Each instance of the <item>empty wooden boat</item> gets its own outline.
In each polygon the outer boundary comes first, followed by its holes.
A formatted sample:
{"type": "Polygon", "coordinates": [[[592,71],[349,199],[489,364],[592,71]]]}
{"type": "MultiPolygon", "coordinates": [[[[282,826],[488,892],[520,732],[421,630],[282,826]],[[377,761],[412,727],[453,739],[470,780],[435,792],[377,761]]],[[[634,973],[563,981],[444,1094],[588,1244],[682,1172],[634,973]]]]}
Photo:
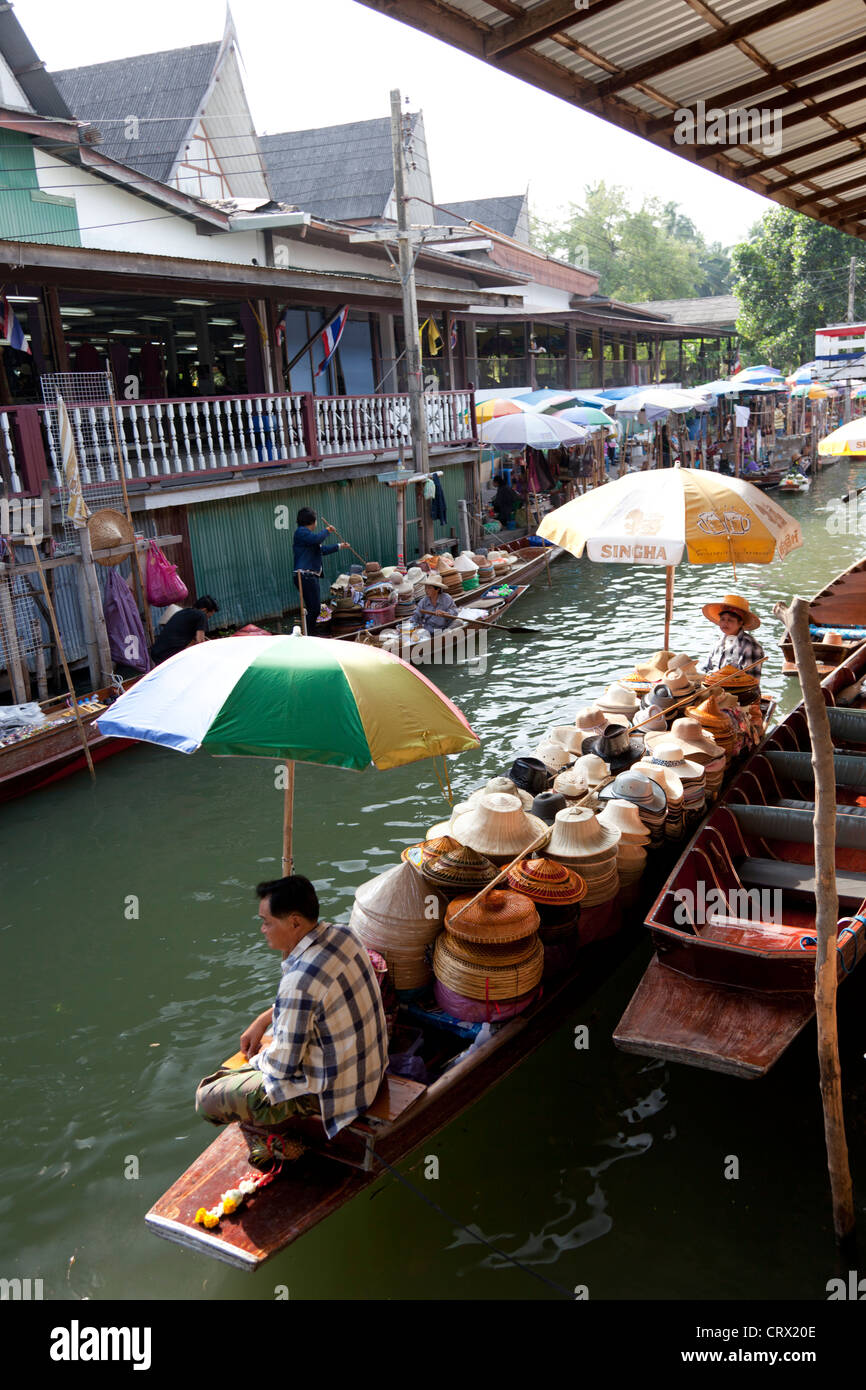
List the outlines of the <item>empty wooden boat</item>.
{"type": "MultiPolygon", "coordinates": [[[[813,647],[822,677],[847,659],[866,638],[866,559],[861,559],[837,576],[809,601],[813,647]]],[[[787,633],[782,643],[783,671],[788,674],[796,674],[797,670],[791,641],[787,633]]]]}
{"type": "MultiPolygon", "coordinates": [[[[778,726],[751,756],[681,856],[646,918],[657,951],[615,1032],[614,1041],[624,1050],[749,1078],[764,1075],[814,1015],[815,939],[815,874],[813,841],[814,785],[807,722],[801,705],[778,726]]],[[[836,876],[840,915],[836,964],[842,981],[866,951],[866,700],[860,690],[866,668],[866,643],[823,682],[834,743],[837,790],[836,876]],[[833,703],[847,691],[848,708],[833,703]]]]}

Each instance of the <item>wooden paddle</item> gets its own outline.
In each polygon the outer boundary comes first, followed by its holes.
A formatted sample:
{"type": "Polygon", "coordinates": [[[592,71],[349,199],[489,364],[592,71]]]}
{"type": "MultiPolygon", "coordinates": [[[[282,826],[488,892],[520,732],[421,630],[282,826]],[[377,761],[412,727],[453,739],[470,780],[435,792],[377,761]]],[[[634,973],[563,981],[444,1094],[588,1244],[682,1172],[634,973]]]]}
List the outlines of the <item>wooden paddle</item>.
{"type": "Polygon", "coordinates": [[[342,543],[346,545],[361,563],[367,564],[365,558],[356,551],[337,530],[336,527],[332,526],[323,516],[322,520],[325,526],[330,528],[342,543]]]}

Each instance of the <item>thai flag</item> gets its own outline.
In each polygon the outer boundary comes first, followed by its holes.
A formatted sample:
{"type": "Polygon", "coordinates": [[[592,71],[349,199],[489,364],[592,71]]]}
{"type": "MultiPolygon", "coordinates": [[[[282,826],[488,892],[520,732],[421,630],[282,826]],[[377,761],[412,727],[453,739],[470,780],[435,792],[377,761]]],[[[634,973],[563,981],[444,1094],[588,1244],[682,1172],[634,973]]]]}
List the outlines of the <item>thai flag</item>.
{"type": "Polygon", "coordinates": [[[2,335],[14,349],[29,354],[31,350],[25,336],[24,331],[11,306],[6,298],[2,296],[2,335]]]}
{"type": "Polygon", "coordinates": [[[450,347],[452,351],[456,350],[458,341],[458,331],[456,322],[452,321],[450,333],[450,347]]]}
{"type": "Polygon", "coordinates": [[[336,350],[345,327],[349,310],[348,306],[344,306],[334,318],[327,325],[320,335],[325,354],[316,372],[316,378],[325,369],[336,350]]]}

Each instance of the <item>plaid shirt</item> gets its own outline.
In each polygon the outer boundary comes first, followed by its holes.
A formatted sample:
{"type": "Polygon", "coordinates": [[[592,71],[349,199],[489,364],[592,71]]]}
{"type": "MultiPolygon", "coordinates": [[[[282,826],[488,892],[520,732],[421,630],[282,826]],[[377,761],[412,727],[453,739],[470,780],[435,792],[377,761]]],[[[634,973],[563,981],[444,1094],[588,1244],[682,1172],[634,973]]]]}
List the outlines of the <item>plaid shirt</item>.
{"type": "Polygon", "coordinates": [[[450,595],[444,592],[438,592],[435,604],[425,592],[410,618],[412,622],[425,628],[431,633],[449,626],[454,618],[459,617],[459,610],[450,595]]]}
{"type": "MultiPolygon", "coordinates": [[[[727,665],[745,668],[760,660],[765,655],[762,647],[747,631],[741,631],[737,636],[721,635],[699,669],[707,673],[718,670],[727,665]]],[[[760,681],[762,668],[756,666],[751,673],[760,681]]]]}
{"type": "Polygon", "coordinates": [[[347,927],[321,922],[299,942],[282,965],[282,974],[274,1008],[271,1043],[250,1062],[261,1071],[267,1098],[274,1103],[309,1094],[318,1095],[326,1134],[331,1139],[374,1101],[388,1063],[388,1039],[379,986],[366,950],[347,927]]]}

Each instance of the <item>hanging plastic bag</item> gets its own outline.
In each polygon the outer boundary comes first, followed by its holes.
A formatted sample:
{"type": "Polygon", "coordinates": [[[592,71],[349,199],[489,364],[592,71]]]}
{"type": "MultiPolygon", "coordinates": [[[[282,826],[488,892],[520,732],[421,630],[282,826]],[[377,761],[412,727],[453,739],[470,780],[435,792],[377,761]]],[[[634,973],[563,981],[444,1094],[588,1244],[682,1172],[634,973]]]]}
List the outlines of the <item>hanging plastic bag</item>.
{"type": "Polygon", "coordinates": [[[148,603],[160,607],[175,603],[181,603],[188,598],[188,590],[179,575],[176,566],[172,565],[154,541],[149,541],[146,570],[146,594],[148,603]]]}

